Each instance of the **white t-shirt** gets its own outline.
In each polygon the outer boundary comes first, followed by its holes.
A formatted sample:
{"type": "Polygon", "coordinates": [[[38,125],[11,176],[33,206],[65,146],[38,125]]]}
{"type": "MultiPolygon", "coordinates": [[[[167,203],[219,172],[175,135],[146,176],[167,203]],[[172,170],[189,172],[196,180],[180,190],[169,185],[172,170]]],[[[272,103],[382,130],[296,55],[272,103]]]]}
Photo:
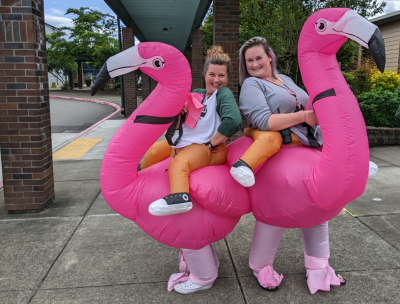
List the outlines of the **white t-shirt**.
{"type": "MultiPolygon", "coordinates": [[[[221,123],[221,120],[216,110],[217,102],[216,96],[218,89],[209,97],[203,102],[204,107],[203,111],[195,127],[191,128],[184,124],[182,125],[183,134],[177,145],[172,148],[181,148],[185,147],[194,143],[201,144],[209,142],[213,138],[217,132],[217,130],[221,123]]],[[[172,138],[173,142],[179,137],[178,131],[172,138]]]]}

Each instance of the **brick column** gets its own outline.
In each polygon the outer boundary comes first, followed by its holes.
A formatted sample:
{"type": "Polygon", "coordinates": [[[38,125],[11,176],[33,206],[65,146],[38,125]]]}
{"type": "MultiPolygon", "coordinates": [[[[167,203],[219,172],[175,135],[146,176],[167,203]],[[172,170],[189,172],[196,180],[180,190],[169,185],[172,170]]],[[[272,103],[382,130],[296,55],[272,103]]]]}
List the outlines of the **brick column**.
{"type": "Polygon", "coordinates": [[[142,93],[143,101],[149,96],[151,91],[150,90],[150,77],[146,74],[142,72],[142,93]]]}
{"type": "Polygon", "coordinates": [[[183,53],[184,55],[188,61],[191,68],[192,68],[192,47],[186,47],[183,53]]]}
{"type": "Polygon", "coordinates": [[[214,32],[213,35],[213,43],[222,46],[225,53],[229,54],[232,63],[228,86],[232,91],[238,101],[238,81],[239,75],[238,71],[239,63],[238,59],[239,41],[239,15],[240,13],[239,0],[216,0],[212,2],[214,6],[213,15],[214,32]]]}
{"type": "Polygon", "coordinates": [[[192,62],[191,66],[192,70],[192,89],[201,88],[205,88],[203,71],[204,67],[204,56],[203,33],[203,29],[195,29],[197,30],[192,30],[191,34],[192,42],[192,62]]]}
{"type": "MultiPolygon", "coordinates": [[[[137,108],[136,87],[136,82],[135,71],[124,75],[124,88],[125,110],[125,116],[129,116],[137,108]]],[[[122,28],[122,36],[123,50],[125,50],[133,46],[134,46],[134,35],[133,28],[122,28]]]]}
{"type": "Polygon", "coordinates": [[[151,79],[150,77],[151,81],[150,93],[154,90],[158,83],[157,81],[152,78],[151,79]]]}
{"type": "Polygon", "coordinates": [[[40,210],[52,203],[54,198],[54,187],[50,117],[45,33],[43,14],[43,0],[1,0],[0,38],[0,139],[4,187],[5,209],[11,211],[40,210]]]}

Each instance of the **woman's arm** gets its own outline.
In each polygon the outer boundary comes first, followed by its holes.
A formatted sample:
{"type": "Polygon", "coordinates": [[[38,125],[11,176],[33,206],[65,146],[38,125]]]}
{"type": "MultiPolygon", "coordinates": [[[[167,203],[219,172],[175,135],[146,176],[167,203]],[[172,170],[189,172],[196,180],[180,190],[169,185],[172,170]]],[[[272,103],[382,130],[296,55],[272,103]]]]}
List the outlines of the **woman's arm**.
{"type": "Polygon", "coordinates": [[[293,126],[297,124],[305,122],[312,126],[318,124],[314,111],[303,111],[294,113],[280,114],[273,114],[266,99],[265,95],[256,79],[249,78],[244,83],[241,90],[240,99],[240,109],[252,125],[262,131],[279,131],[293,126]]]}
{"type": "Polygon", "coordinates": [[[273,114],[269,116],[268,123],[268,127],[270,131],[279,131],[293,126],[300,123],[306,122],[308,125],[313,126],[317,125],[318,123],[314,110],[308,110],[306,111],[302,111],[293,113],[283,114],[273,114]]]}
{"type": "Polygon", "coordinates": [[[226,138],[231,137],[234,133],[238,131],[238,128],[241,122],[241,117],[239,109],[237,105],[236,100],[232,92],[229,88],[223,87],[218,90],[217,95],[217,105],[216,110],[221,119],[221,123],[218,129],[218,133],[219,133],[226,138]]]}
{"type": "Polygon", "coordinates": [[[225,141],[228,137],[221,134],[222,133],[217,132],[214,137],[210,141],[213,146],[219,145],[221,143],[225,141]]]}

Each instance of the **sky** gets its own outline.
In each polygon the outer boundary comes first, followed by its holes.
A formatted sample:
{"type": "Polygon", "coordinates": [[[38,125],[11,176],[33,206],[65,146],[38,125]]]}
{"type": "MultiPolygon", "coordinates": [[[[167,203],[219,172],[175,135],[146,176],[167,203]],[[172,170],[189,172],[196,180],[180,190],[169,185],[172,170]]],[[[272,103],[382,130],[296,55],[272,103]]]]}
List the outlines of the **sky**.
{"type": "MultiPolygon", "coordinates": [[[[72,14],[68,15],[64,15],[68,8],[78,8],[83,6],[98,10],[105,13],[108,13],[115,16],[114,12],[113,12],[103,0],[44,0],[45,18],[45,22],[55,27],[72,26],[71,20],[73,16],[72,14]]],[[[400,0],[386,0],[387,4],[384,10],[384,15],[395,11],[400,10],[400,0]]],[[[384,0],[378,0],[379,4],[384,0]]],[[[380,15],[376,15],[376,17],[380,15]]]]}
{"type": "MultiPolygon", "coordinates": [[[[377,17],[385,14],[392,13],[392,12],[400,10],[400,0],[386,0],[386,6],[384,9],[384,13],[382,14],[378,14],[375,16],[373,17],[377,17]]],[[[376,2],[381,3],[383,2],[383,0],[379,0],[376,2]]]]}

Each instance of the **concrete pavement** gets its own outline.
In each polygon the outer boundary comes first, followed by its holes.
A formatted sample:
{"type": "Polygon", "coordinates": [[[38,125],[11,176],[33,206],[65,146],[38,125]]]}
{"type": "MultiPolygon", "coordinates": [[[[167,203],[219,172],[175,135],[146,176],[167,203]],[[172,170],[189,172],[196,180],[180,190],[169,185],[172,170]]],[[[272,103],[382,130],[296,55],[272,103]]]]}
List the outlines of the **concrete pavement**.
{"type": "MultiPolygon", "coordinates": [[[[331,265],[347,279],[347,286],[333,287],[331,292],[318,292],[314,295],[310,295],[306,284],[301,233],[298,229],[287,230],[280,245],[274,266],[277,271],[285,275],[278,292],[270,293],[260,289],[248,266],[248,258],[255,220],[251,214],[244,216],[234,230],[227,238],[216,243],[214,247],[221,262],[219,277],[211,289],[188,295],[167,292],[167,284],[170,274],[178,272],[178,250],[161,244],[150,238],[132,222],[115,213],[104,200],[101,193],[99,177],[101,163],[107,144],[125,119],[107,120],[80,138],[104,138],[79,160],[54,160],[56,200],[48,209],[40,213],[8,214],[4,211],[3,193],[1,189],[0,213],[0,303],[195,303],[400,303],[400,146],[371,148],[371,158],[380,168],[376,178],[369,180],[365,194],[346,206],[346,210],[330,222],[331,265]]],[[[53,134],[53,147],[56,151],[69,143],[71,134],[53,134]]]]}

